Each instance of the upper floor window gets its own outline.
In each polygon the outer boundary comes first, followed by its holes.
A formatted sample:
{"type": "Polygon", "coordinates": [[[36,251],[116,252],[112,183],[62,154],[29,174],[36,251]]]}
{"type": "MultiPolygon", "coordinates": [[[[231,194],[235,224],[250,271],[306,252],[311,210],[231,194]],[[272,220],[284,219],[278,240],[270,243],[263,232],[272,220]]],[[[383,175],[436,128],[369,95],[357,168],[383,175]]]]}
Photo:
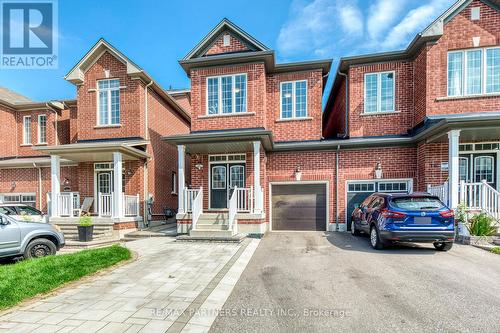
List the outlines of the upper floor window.
{"type": "Polygon", "coordinates": [[[448,53],[448,96],[479,95],[479,94],[500,93],[500,46],[493,48],[484,48],[459,51],[453,51],[448,53]]]}
{"type": "Polygon", "coordinates": [[[394,78],[395,74],[392,70],[391,72],[369,73],[365,74],[364,87],[365,96],[364,97],[364,113],[385,112],[395,112],[395,87],[394,78]]]}
{"type": "Polygon", "coordinates": [[[246,94],[247,88],[247,74],[238,74],[236,75],[231,75],[212,77],[207,77],[207,114],[211,115],[222,114],[226,114],[246,112],[247,108],[246,94]]]}
{"type": "Polygon", "coordinates": [[[46,121],[47,123],[46,115],[39,115],[38,118],[38,143],[41,144],[45,143],[47,142],[46,131],[46,121]]]}
{"type": "Polygon", "coordinates": [[[23,119],[23,144],[27,144],[26,145],[33,143],[31,141],[31,116],[24,116],[23,119]]]}
{"type": "Polygon", "coordinates": [[[119,79],[112,79],[110,80],[102,80],[98,81],[98,125],[106,126],[107,125],[116,125],[120,123],[120,94],[119,79]]]}
{"type": "Polygon", "coordinates": [[[280,86],[281,112],[281,119],[299,118],[307,117],[307,80],[302,80],[300,81],[282,82],[280,86]]]}

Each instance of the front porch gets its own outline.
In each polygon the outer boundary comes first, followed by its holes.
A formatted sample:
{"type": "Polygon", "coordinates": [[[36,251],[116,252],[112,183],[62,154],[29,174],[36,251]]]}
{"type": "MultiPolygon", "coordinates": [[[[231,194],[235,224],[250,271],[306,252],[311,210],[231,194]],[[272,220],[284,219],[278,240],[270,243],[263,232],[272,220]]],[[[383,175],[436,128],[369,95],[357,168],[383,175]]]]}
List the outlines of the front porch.
{"type": "Polygon", "coordinates": [[[48,209],[51,222],[64,224],[69,223],[77,224],[79,217],[85,214],[93,217],[94,224],[115,224],[114,229],[125,229],[136,228],[138,222],[142,220],[141,214],[143,207],[141,203],[142,165],[144,160],[149,157],[142,147],[146,142],[114,142],[84,143],[47,147],[39,149],[49,152],[51,160],[51,190],[47,195],[48,209]],[[76,165],[70,175],[61,176],[60,158],[73,161],[76,165]]]}
{"type": "Polygon", "coordinates": [[[243,131],[239,131],[219,138],[214,134],[209,135],[205,134],[193,134],[173,139],[178,148],[178,191],[179,195],[177,219],[178,223],[178,233],[188,233],[194,237],[202,235],[211,236],[229,237],[242,233],[250,233],[263,234],[267,229],[264,208],[264,189],[262,185],[264,181],[264,158],[267,133],[251,133],[243,131]],[[186,186],[185,154],[191,154],[191,184],[186,186]]]}
{"type": "Polygon", "coordinates": [[[456,210],[460,208],[471,214],[484,213],[492,217],[496,224],[500,228],[500,182],[500,130],[498,126],[489,127],[494,124],[479,126],[477,123],[475,127],[463,126],[435,136],[427,140],[427,144],[440,144],[447,147],[448,153],[448,160],[441,161],[440,166],[442,171],[447,171],[446,179],[440,183],[436,182],[426,184],[426,191],[437,196],[451,208],[456,210]]]}

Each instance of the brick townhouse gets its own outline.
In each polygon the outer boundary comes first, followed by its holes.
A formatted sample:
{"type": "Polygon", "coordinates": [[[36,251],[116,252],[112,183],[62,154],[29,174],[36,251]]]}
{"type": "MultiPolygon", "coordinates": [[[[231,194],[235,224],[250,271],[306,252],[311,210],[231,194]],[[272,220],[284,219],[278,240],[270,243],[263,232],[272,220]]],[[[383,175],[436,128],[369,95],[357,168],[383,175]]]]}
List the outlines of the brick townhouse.
{"type": "Polygon", "coordinates": [[[275,53],[226,18],[179,62],[191,80],[192,121],[190,133],[164,137],[166,141],[178,146],[179,199],[178,231],[191,234],[231,236],[237,233],[263,233],[268,230],[350,230],[350,212],[372,192],[407,192],[428,190],[439,195],[455,208],[461,200],[470,207],[477,205],[479,193],[493,193],[500,185],[500,5],[498,1],[461,0],[457,2],[415,37],[405,50],[340,58],[338,70],[330,72],[330,60],[280,64],[275,63],[275,53]],[[328,73],[334,82],[323,113],[321,103],[328,73]],[[191,168],[182,162],[187,154],[191,157],[191,168]],[[186,182],[183,177],[190,172],[192,176],[191,182],[186,182]]]}
{"type": "Polygon", "coordinates": [[[142,69],[102,38],[90,50],[68,73],[64,79],[76,86],[76,99],[37,103],[6,89],[0,89],[0,125],[2,129],[0,139],[0,196],[3,203],[26,203],[50,213],[52,221],[60,223],[77,221],[78,210],[85,201],[91,204],[91,213],[96,216],[96,222],[112,224],[115,229],[131,229],[148,216],[145,200],[152,198],[151,219],[163,219],[164,207],[177,208],[177,150],[160,139],[164,136],[190,132],[190,91],[165,91],[142,69]]]}

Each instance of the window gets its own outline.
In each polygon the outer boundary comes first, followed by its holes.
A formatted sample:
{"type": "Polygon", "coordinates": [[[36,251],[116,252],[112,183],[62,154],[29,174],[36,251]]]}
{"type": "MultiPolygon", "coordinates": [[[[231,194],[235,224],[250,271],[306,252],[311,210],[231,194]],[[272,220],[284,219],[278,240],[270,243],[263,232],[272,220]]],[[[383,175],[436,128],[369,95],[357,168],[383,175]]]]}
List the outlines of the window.
{"type": "Polygon", "coordinates": [[[437,198],[431,197],[401,197],[399,198],[393,198],[390,203],[393,207],[406,210],[418,211],[419,210],[436,210],[440,209],[444,207],[443,203],[437,198]]]}
{"type": "Polygon", "coordinates": [[[173,194],[177,194],[177,174],[174,170],[172,173],[171,186],[171,193],[173,194]]]}
{"type": "Polygon", "coordinates": [[[500,93],[500,47],[495,48],[475,49],[463,51],[454,51],[448,53],[448,96],[476,95],[492,93],[500,93]]]}
{"type": "Polygon", "coordinates": [[[46,143],[46,115],[39,115],[38,118],[38,143],[46,143]]]}
{"type": "Polygon", "coordinates": [[[246,74],[240,74],[236,75],[232,75],[215,77],[207,77],[207,114],[210,115],[224,114],[241,113],[247,111],[246,95],[247,87],[247,78],[246,74]]]}
{"type": "Polygon", "coordinates": [[[9,193],[7,194],[0,194],[0,199],[1,202],[6,204],[10,203],[15,204],[22,203],[30,206],[33,207],[36,205],[36,195],[33,193],[9,193]]]}
{"type": "Polygon", "coordinates": [[[382,182],[378,184],[379,190],[379,192],[407,192],[407,187],[408,183],[406,182],[382,182]]]}
{"type": "Polygon", "coordinates": [[[493,183],[494,179],[494,158],[491,156],[480,156],[475,158],[475,166],[474,170],[475,176],[475,182],[480,182],[485,179],[487,183],[493,183]]]}
{"type": "Polygon", "coordinates": [[[230,35],[227,34],[223,36],[223,46],[229,46],[230,44],[230,35]]]}
{"type": "Polygon", "coordinates": [[[214,166],[212,169],[212,189],[226,189],[226,167],[224,166],[214,166]]]}
{"type": "Polygon", "coordinates": [[[102,80],[98,81],[98,125],[104,126],[109,125],[116,125],[120,123],[120,94],[119,79],[113,79],[111,80],[102,80]]]}
{"type": "Polygon", "coordinates": [[[375,192],[375,184],[373,183],[352,183],[348,184],[348,192],[375,192]]]}
{"type": "Polygon", "coordinates": [[[23,119],[23,144],[24,144],[28,145],[32,143],[31,140],[31,116],[24,116],[23,119]]]}
{"type": "Polygon", "coordinates": [[[305,79],[300,81],[282,82],[280,86],[281,110],[281,119],[299,118],[303,118],[307,117],[307,82],[305,79]]]}
{"type": "Polygon", "coordinates": [[[382,72],[380,73],[373,73],[365,74],[365,97],[364,95],[365,106],[364,113],[384,112],[395,112],[395,85],[394,80],[395,72],[382,72]]]}
{"type": "Polygon", "coordinates": [[[467,182],[469,179],[469,159],[465,157],[460,157],[459,160],[459,179],[467,182]]]}

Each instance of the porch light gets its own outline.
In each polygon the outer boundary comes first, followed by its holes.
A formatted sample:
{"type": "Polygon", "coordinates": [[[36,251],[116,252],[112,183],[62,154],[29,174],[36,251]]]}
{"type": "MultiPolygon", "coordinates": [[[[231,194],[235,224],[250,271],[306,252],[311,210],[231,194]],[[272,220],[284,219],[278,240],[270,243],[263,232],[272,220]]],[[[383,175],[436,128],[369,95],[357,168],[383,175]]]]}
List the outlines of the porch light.
{"type": "Polygon", "coordinates": [[[375,178],[377,179],[381,179],[382,177],[382,168],[381,163],[380,161],[376,163],[375,170],[375,178]]]}
{"type": "Polygon", "coordinates": [[[297,181],[300,181],[302,176],[301,167],[299,166],[297,166],[295,170],[295,177],[297,181]]]}
{"type": "Polygon", "coordinates": [[[16,182],[14,181],[12,181],[11,185],[11,189],[15,189],[16,187],[16,182]]]}
{"type": "Polygon", "coordinates": [[[65,186],[67,186],[71,183],[70,182],[68,178],[65,178],[63,182],[64,187],[65,186]]]}
{"type": "Polygon", "coordinates": [[[198,163],[194,166],[199,170],[201,170],[203,168],[203,164],[202,163],[198,163]]]}

